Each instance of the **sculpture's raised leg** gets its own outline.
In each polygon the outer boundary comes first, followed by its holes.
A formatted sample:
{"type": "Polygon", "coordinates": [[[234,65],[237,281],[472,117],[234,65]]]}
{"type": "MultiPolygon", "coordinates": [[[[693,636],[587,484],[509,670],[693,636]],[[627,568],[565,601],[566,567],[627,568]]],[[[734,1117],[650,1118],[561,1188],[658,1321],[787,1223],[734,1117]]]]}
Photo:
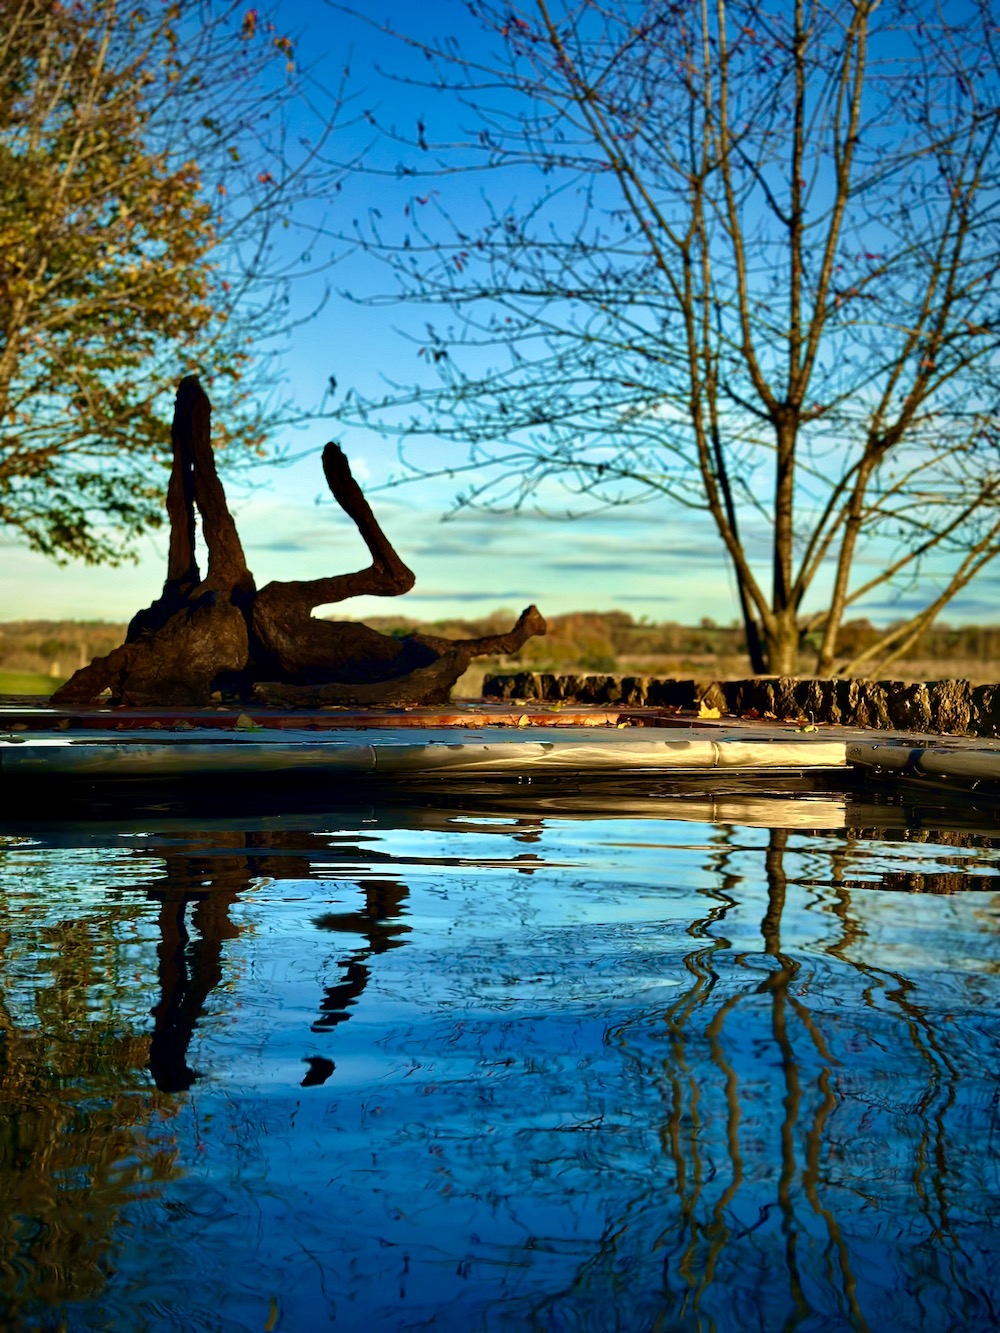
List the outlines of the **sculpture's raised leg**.
{"type": "Polygon", "coordinates": [[[378,524],[351,472],[346,458],[338,446],[330,442],[323,451],[323,468],[331,493],[356,526],[372,557],[372,565],[357,572],[309,580],[268,583],[256,596],[252,619],[258,674],[289,683],[370,682],[405,673],[417,663],[408,661],[401,641],[354,622],[335,622],[312,618],[314,607],[362,595],[398,596],[412,589],[415,577],[399,557],[378,524]]]}
{"type": "Polygon", "coordinates": [[[418,633],[403,638],[387,637],[361,624],[313,619],[313,607],[364,594],[398,596],[413,587],[413,576],[384,535],[351,473],[346,458],[335,444],[327,444],[323,456],[324,471],[333,496],[353,521],[372,555],[372,565],[356,573],[306,581],[269,584],[257,594],[252,625],[260,648],[259,674],[271,673],[275,679],[258,684],[254,694],[265,701],[289,705],[430,703],[446,701],[451,688],[476,655],[516,652],[531,635],[545,633],[545,623],[535,607],[529,607],[509,634],[457,641],[418,633]]]}
{"type": "Polygon", "coordinates": [[[217,681],[245,670],[250,655],[246,617],[254,596],[254,586],[216,468],[210,442],[210,404],[196,377],[185,377],[178,388],[172,429],[173,455],[167,502],[170,530],[167,578],[160,598],[132,619],[123,645],[81,669],[52,696],[56,705],[89,703],[107,690],[115,702],[140,705],[206,704],[217,681]],[[195,554],[195,505],[201,515],[208,560],[208,574],[201,581],[195,554]]]}

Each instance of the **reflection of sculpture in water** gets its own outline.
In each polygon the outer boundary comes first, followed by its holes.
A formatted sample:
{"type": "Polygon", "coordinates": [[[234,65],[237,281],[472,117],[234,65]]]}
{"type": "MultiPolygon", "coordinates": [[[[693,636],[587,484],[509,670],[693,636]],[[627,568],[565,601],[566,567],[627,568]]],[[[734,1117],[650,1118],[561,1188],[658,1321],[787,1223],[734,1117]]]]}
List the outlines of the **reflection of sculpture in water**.
{"type": "Polygon", "coordinates": [[[349,1008],[356,1003],[369,978],[368,959],[404,943],[401,937],[410,929],[398,921],[407,892],[406,886],[397,880],[364,880],[365,907],[362,912],[325,913],[313,921],[322,930],[360,934],[366,941],[366,945],[352,951],[339,965],[345,969],[344,980],[327,988],[320,1004],[322,1016],[311,1025],[314,1032],[329,1030],[349,1017],[349,1008]]]}
{"type": "MultiPolygon", "coordinates": [[[[5,1207],[0,1211],[0,1327],[49,1327],[52,1311],[66,1302],[103,1299],[112,1251],[125,1212],[180,1175],[177,1140],[169,1121],[181,1103],[172,1094],[190,1088],[199,1075],[188,1063],[188,1049],[212,991],[225,979],[225,945],[240,933],[229,912],[241,893],[261,879],[316,878],[299,833],[276,830],[246,833],[213,832],[175,840],[162,859],[164,878],[132,885],[158,902],[158,995],[152,1034],[122,1020],[134,1002],[135,976],[118,955],[123,943],[113,926],[133,915],[128,907],[91,918],[35,924],[0,915],[0,1172],[5,1207]],[[32,979],[26,989],[31,1008],[25,1016],[23,995],[13,1011],[5,995],[9,978],[32,979]]],[[[396,920],[408,893],[404,884],[385,878],[361,883],[365,903],[359,912],[328,913],[315,921],[318,928],[363,937],[341,962],[346,980],[327,986],[317,1004],[322,1014],[311,1030],[318,1033],[344,1019],[368,980],[367,958],[400,944],[408,927],[396,920]]],[[[321,1083],[334,1071],[331,1059],[307,1054],[304,1088],[321,1083]]],[[[374,848],[338,847],[340,860],[367,865],[392,858],[374,848]]]]}
{"type": "MultiPolygon", "coordinates": [[[[173,847],[165,861],[166,878],[145,889],[149,896],[160,902],[158,958],[159,1000],[153,1009],[154,1027],[149,1050],[149,1069],[159,1090],[174,1093],[190,1088],[199,1075],[188,1063],[188,1049],[209,996],[223,978],[224,944],[240,934],[228,911],[243,891],[262,879],[310,879],[315,877],[308,857],[300,854],[301,835],[276,831],[245,833],[214,832],[209,836],[212,855],[188,855],[173,847]],[[187,910],[193,904],[190,923],[197,935],[193,940],[187,924],[187,910]],[[221,845],[229,849],[224,855],[213,850],[221,845]]],[[[311,1028],[319,1033],[346,1019],[370,978],[367,959],[399,944],[409,928],[397,920],[408,892],[404,884],[390,879],[357,881],[365,897],[362,911],[324,914],[313,923],[320,929],[360,935],[365,942],[339,963],[345,974],[342,980],[326,988],[320,1004],[322,1016],[311,1028]]],[[[324,1082],[334,1072],[334,1062],[323,1056],[304,1056],[309,1068],[301,1084],[310,1087],[324,1082]]],[[[363,858],[368,862],[389,856],[367,848],[363,858]]],[[[339,857],[349,860],[347,848],[338,848],[339,857]]],[[[189,846],[206,843],[195,834],[189,846]]]]}
{"type": "Polygon", "coordinates": [[[138,705],[207,705],[213,692],[222,689],[285,705],[442,703],[475,656],[516,653],[529,637],[545,633],[545,622],[534,606],[527,607],[510,633],[459,641],[415,632],[403,638],[384,635],[360,623],[313,619],[314,607],[362,595],[398,596],[413,587],[414,578],[378,525],[338,446],[328,443],[323,454],[323,470],[332,495],[355,524],[373,559],[370,567],[354,573],[301,581],[271,582],[258,593],[216,470],[210,439],[210,404],[196,377],[186,377],[178,388],[173,425],[173,460],[167,498],[170,537],[167,578],[161,596],[131,621],[124,644],[76,672],[52,697],[56,705],[90,703],[107,690],[114,702],[138,705]],[[202,579],[195,554],[196,510],[200,513],[208,556],[208,574],[202,579]]]}
{"type": "Polygon", "coordinates": [[[151,1012],[155,1021],[149,1049],[149,1069],[157,1088],[168,1093],[187,1090],[198,1076],[187,1063],[187,1051],[198,1019],[204,1012],[205,1001],[222,979],[222,948],[225,941],[238,935],[238,929],[229,918],[229,908],[238,892],[210,891],[196,894],[170,893],[162,898],[159,919],[160,941],[158,946],[160,999],[151,1012]],[[198,938],[192,942],[185,923],[185,915],[190,901],[195,903],[192,920],[198,938]]]}

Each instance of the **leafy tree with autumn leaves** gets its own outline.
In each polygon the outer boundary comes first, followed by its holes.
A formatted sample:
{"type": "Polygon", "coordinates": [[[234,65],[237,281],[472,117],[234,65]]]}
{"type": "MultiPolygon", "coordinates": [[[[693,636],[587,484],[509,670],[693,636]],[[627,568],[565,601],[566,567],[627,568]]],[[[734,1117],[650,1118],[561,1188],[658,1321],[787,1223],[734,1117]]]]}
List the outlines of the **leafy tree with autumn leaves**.
{"type": "Polygon", "coordinates": [[[438,379],[393,383],[382,398],[342,403],[341,416],[397,434],[417,469],[432,470],[420,442],[442,436],[469,450],[462,504],[565,506],[566,489],[581,506],[660,501],[671,541],[694,510],[714,524],[736,583],[754,668],[792,673],[804,646],[815,650],[818,670],[868,671],[904,653],[947,603],[1000,552],[1000,464],[996,372],[1000,238],[998,159],[998,19],[993,0],[797,0],[771,7],[754,0],[526,0],[520,5],[473,0],[469,41],[406,31],[398,69],[420,118],[409,134],[385,127],[411,147],[398,172],[411,189],[394,232],[384,218],[363,239],[393,273],[392,293],[428,316],[417,350],[438,379]],[[837,649],[843,618],[882,600],[894,625],[849,663],[837,649]],[[450,97],[463,130],[434,137],[450,97]],[[468,176],[485,182],[478,206],[468,176]]]}
{"type": "Polygon", "coordinates": [[[218,410],[216,441],[233,453],[262,445],[268,420],[243,388],[252,365],[258,400],[267,366],[251,360],[284,320],[285,279],[268,260],[272,231],[287,224],[299,199],[324,189],[321,148],[333,125],[336,97],[321,116],[311,144],[291,151],[281,112],[300,92],[292,41],[254,9],[186,0],[149,6],[125,0],[8,0],[0,21],[0,519],[46,555],[117,561],[135,535],[162,522],[173,386],[183,373],[198,372],[209,385],[218,410]]]}

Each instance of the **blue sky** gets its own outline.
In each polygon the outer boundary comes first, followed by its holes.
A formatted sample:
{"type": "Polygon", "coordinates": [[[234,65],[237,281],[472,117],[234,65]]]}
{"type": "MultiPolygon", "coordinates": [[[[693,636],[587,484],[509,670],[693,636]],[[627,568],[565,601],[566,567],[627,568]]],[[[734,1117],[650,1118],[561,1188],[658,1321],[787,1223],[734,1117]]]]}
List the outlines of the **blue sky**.
{"type": "MultiPolygon", "coordinates": [[[[403,600],[357,599],[342,609],[351,616],[402,613],[422,618],[484,614],[501,606],[517,611],[534,600],[545,612],[619,608],[655,619],[697,619],[708,612],[725,621],[736,614],[731,580],[707,524],[696,523],[662,505],[641,505],[586,519],[558,523],[528,514],[509,516],[469,512],[444,520],[455,489],[447,480],[417,481],[380,494],[373,489],[399,468],[394,445],[367,432],[347,430],[319,421],[274,438],[299,459],[292,466],[256,468],[250,487],[238,476],[226,479],[227,491],[258,586],[273,578],[310,578],[366,565],[367,555],[352,526],[326,494],[318,457],[322,446],[334,433],[347,453],[384,529],[417,576],[416,588],[403,600]]],[[[164,578],[166,534],[154,534],[139,546],[139,564],[112,568],[56,564],[27,550],[9,533],[0,531],[0,619],[38,618],[125,619],[156,596],[164,578]]],[[[404,376],[419,369],[414,349],[395,331],[406,318],[406,311],[358,307],[334,293],[316,320],[295,330],[281,352],[287,396],[301,407],[319,402],[331,373],[341,384],[377,391],[384,371],[404,376]]],[[[334,80],[349,57],[357,107],[376,105],[409,126],[418,111],[411,94],[381,82],[372,65],[393,54],[370,30],[339,17],[317,0],[285,0],[278,9],[316,77],[334,80]]],[[[391,197],[392,185],[349,181],[334,203],[317,205],[315,219],[349,230],[351,217],[391,197]]],[[[347,257],[328,276],[333,286],[360,294],[389,283],[362,259],[347,257]]],[[[434,0],[419,7],[427,31],[446,32],[466,15],[461,0],[434,0]]],[[[370,128],[345,129],[335,145],[345,156],[373,140],[370,128]]],[[[400,0],[385,0],[377,12],[401,24],[412,20],[415,7],[400,0]]],[[[432,444],[422,454],[427,462],[462,461],[453,449],[436,454],[432,444]]],[[[308,309],[318,289],[305,286],[296,290],[300,309],[308,309]]]]}
{"type": "MultiPolygon", "coordinates": [[[[428,619],[451,615],[476,616],[504,606],[516,612],[533,600],[546,612],[617,608],[655,620],[697,621],[706,614],[725,624],[738,615],[734,584],[709,521],[660,501],[609,511],[599,516],[558,523],[527,513],[515,516],[463,511],[444,521],[456,484],[445,479],[416,481],[388,491],[377,488],[399,470],[394,444],[369,433],[319,421],[274,439],[297,457],[293,465],[255,469],[250,487],[237,476],[225,482],[258,587],[271,579],[309,578],[361,567],[368,559],[354,529],[325,493],[318,457],[323,444],[334,433],[349,457],[383,527],[417,577],[416,588],[402,600],[358,599],[342,607],[349,616],[402,613],[428,619]]],[[[280,351],[287,396],[302,408],[320,401],[331,373],[341,385],[375,393],[387,372],[402,380],[419,375],[415,347],[400,333],[401,326],[420,327],[420,313],[390,306],[357,306],[334,292],[317,319],[295,330],[280,351]]],[[[23,549],[10,534],[0,532],[0,619],[37,618],[125,619],[157,596],[164,574],[166,535],[160,533],[141,544],[139,564],[118,568],[60,567],[23,549]]],[[[278,12],[316,78],[334,84],[347,58],[351,61],[353,110],[378,105],[382,115],[410,129],[420,115],[431,121],[444,114],[429,95],[385,84],[373,68],[377,61],[400,64],[401,54],[370,28],[333,13],[319,0],[280,0],[278,12]]],[[[424,34],[454,32],[474,42],[463,0],[426,0],[418,7],[403,0],[359,1],[359,7],[405,29],[418,13],[424,34]]],[[[403,196],[393,180],[346,180],[342,195],[316,206],[314,219],[350,231],[351,219],[372,207],[399,210],[403,196]]],[[[390,288],[391,277],[358,254],[342,258],[328,276],[333,287],[363,295],[390,288]]],[[[990,618],[996,583],[982,580],[948,613],[951,620],[990,618]]],[[[334,146],[346,157],[373,142],[373,131],[360,124],[344,130],[334,146]]],[[[463,461],[454,447],[424,444],[422,460],[430,466],[463,461]]],[[[892,602],[870,609],[878,620],[890,620],[906,607],[892,602]]],[[[303,286],[295,296],[301,310],[309,309],[318,289],[303,286]]],[[[745,541],[763,551],[765,533],[744,532],[745,541]]],[[[390,163],[400,150],[373,149],[390,163]]],[[[536,183],[524,182],[525,199],[536,183]]]]}

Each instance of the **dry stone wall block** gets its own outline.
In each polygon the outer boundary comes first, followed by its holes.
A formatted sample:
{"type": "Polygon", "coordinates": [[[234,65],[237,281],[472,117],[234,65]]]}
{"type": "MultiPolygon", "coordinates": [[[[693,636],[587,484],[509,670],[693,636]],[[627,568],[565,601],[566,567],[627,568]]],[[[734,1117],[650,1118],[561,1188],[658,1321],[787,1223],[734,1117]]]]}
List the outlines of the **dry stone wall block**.
{"type": "Polygon", "coordinates": [[[1000,685],[983,685],[973,688],[971,695],[971,710],[970,727],[977,735],[992,737],[1000,735],[1000,685]]]}
{"type": "Polygon", "coordinates": [[[971,687],[969,682],[964,680],[943,680],[935,683],[930,690],[930,706],[933,725],[937,731],[949,734],[962,734],[968,731],[971,714],[971,687]]]}
{"type": "Polygon", "coordinates": [[[931,717],[930,696],[926,685],[922,683],[907,684],[900,682],[893,682],[890,688],[888,703],[890,718],[894,727],[904,730],[926,731],[930,729],[931,717]]]}
{"type": "Polygon", "coordinates": [[[930,684],[833,678],[756,677],[724,682],[645,677],[584,676],[520,673],[513,675],[488,675],[483,685],[486,698],[530,698],[571,699],[582,703],[693,710],[701,704],[732,716],[772,718],[810,718],[817,723],[920,732],[935,730],[948,734],[1000,735],[1000,684],[971,687],[968,681],[941,681],[930,684]]]}
{"type": "Polygon", "coordinates": [[[697,692],[697,701],[701,707],[708,709],[716,709],[721,714],[729,711],[727,698],[724,690],[718,682],[709,682],[700,687],[697,692]]]}
{"type": "Polygon", "coordinates": [[[647,702],[649,680],[644,677],[627,676],[621,679],[621,690],[622,702],[628,706],[637,707],[644,706],[647,702]]]}
{"type": "Polygon", "coordinates": [[[887,694],[884,683],[867,680],[858,680],[856,684],[853,725],[875,729],[888,729],[891,725],[888,711],[887,694]]]}

